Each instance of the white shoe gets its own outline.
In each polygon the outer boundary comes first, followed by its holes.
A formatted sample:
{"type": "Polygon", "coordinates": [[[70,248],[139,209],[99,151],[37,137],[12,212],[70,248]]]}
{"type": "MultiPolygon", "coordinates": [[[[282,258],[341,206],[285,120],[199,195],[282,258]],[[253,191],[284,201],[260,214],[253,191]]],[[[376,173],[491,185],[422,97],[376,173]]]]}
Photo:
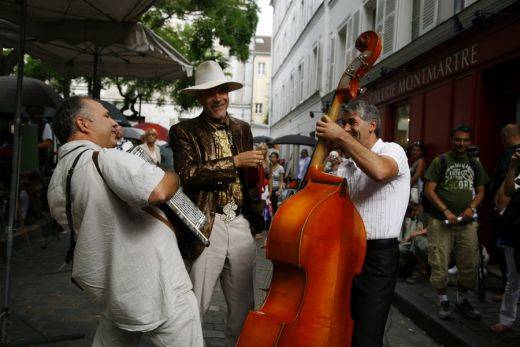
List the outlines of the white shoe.
{"type": "Polygon", "coordinates": [[[448,269],[448,274],[452,275],[456,275],[458,272],[457,266],[456,265],[454,266],[453,267],[448,269]]]}

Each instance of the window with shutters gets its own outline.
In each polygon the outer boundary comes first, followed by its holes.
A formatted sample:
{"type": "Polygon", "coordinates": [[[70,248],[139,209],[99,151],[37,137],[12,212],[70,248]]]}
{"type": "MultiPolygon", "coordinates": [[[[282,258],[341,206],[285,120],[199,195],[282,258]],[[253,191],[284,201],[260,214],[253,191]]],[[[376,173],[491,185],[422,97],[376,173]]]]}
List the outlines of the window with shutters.
{"type": "Polygon", "coordinates": [[[357,51],[355,48],[355,43],[358,37],[361,32],[360,25],[360,12],[356,11],[347,21],[347,32],[346,55],[346,60],[345,65],[349,64],[354,60],[357,55],[357,51]]]}
{"type": "Polygon", "coordinates": [[[313,50],[311,64],[313,70],[312,74],[311,87],[311,93],[317,90],[318,90],[319,86],[318,80],[319,70],[319,47],[318,45],[313,48],[313,50]]]}
{"type": "Polygon", "coordinates": [[[437,25],[438,11],[438,0],[420,0],[420,8],[419,31],[419,37],[433,28],[437,25]]]}
{"type": "Polygon", "coordinates": [[[346,51],[347,37],[347,25],[345,25],[338,33],[337,57],[335,67],[336,67],[334,75],[334,88],[338,83],[341,75],[345,68],[346,51]]]}
{"type": "Polygon", "coordinates": [[[367,0],[363,2],[363,7],[362,11],[364,20],[361,22],[363,22],[362,26],[364,30],[375,30],[376,18],[376,12],[377,0],[367,0]]]}
{"type": "Polygon", "coordinates": [[[305,26],[306,22],[306,7],[305,0],[301,0],[300,5],[300,14],[301,28],[303,28],[305,26]]]}
{"type": "Polygon", "coordinates": [[[412,6],[412,40],[416,39],[419,35],[420,15],[420,6],[421,0],[413,0],[412,6]]]}
{"type": "Polygon", "coordinates": [[[287,98],[285,85],[286,84],[282,85],[282,89],[281,96],[282,100],[281,101],[282,106],[281,109],[281,117],[286,114],[287,98]]]}
{"type": "Polygon", "coordinates": [[[322,84],[323,66],[323,59],[322,54],[323,56],[322,50],[320,45],[318,43],[317,50],[317,64],[316,83],[316,90],[321,90],[322,88],[322,84]]]}
{"type": "Polygon", "coordinates": [[[380,0],[377,2],[376,13],[376,31],[382,34],[382,53],[381,58],[383,58],[394,52],[395,46],[397,7],[397,0],[380,0]]]}
{"type": "Polygon", "coordinates": [[[294,73],[292,73],[290,77],[289,87],[289,111],[292,110],[293,107],[295,103],[294,94],[294,73]]]}
{"type": "Polygon", "coordinates": [[[336,39],[334,34],[330,39],[329,44],[329,55],[328,62],[327,83],[327,91],[330,91],[333,87],[334,63],[335,64],[334,60],[335,56],[335,43],[336,39]]]}
{"type": "Polygon", "coordinates": [[[310,90],[310,83],[312,74],[310,72],[310,64],[311,54],[307,54],[303,62],[303,74],[304,72],[303,87],[302,94],[304,100],[309,94],[310,90]]]}
{"type": "Polygon", "coordinates": [[[298,102],[300,102],[303,100],[304,94],[304,70],[304,66],[303,62],[299,65],[298,70],[299,79],[298,94],[298,102]]]}
{"type": "Polygon", "coordinates": [[[265,73],[265,63],[263,62],[259,62],[257,68],[257,74],[260,75],[264,75],[265,73]]]}

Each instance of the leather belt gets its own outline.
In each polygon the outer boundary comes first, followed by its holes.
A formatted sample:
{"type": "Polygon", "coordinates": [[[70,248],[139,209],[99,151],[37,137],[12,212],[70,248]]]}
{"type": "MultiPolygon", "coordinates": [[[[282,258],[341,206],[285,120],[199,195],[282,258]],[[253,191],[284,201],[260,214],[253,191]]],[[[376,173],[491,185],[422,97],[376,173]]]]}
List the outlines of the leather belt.
{"type": "Polygon", "coordinates": [[[378,250],[389,249],[394,248],[398,246],[398,242],[397,238],[389,238],[385,239],[375,239],[367,240],[367,250],[378,250]]]}

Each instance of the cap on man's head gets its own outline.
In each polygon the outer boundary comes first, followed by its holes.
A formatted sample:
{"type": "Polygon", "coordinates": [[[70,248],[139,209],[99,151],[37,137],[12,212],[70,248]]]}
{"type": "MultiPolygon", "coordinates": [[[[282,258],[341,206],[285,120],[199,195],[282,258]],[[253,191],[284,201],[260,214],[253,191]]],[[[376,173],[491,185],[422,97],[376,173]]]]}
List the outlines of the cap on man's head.
{"type": "Polygon", "coordinates": [[[242,84],[234,81],[230,81],[225,75],[222,69],[218,63],[210,60],[200,63],[195,70],[195,85],[181,90],[181,93],[196,96],[210,89],[221,86],[226,86],[229,92],[242,88],[242,84]]]}

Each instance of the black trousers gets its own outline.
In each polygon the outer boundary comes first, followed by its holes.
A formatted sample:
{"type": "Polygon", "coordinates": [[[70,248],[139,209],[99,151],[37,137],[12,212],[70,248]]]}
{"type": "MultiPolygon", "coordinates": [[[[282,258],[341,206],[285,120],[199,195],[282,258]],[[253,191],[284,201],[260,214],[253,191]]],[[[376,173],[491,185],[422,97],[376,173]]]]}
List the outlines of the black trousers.
{"type": "Polygon", "coordinates": [[[352,347],[378,347],[382,346],[386,322],[394,293],[397,278],[399,269],[399,252],[397,239],[386,239],[382,240],[371,240],[367,241],[367,250],[362,273],[354,278],[351,295],[351,311],[354,322],[354,327],[352,347]]]}

